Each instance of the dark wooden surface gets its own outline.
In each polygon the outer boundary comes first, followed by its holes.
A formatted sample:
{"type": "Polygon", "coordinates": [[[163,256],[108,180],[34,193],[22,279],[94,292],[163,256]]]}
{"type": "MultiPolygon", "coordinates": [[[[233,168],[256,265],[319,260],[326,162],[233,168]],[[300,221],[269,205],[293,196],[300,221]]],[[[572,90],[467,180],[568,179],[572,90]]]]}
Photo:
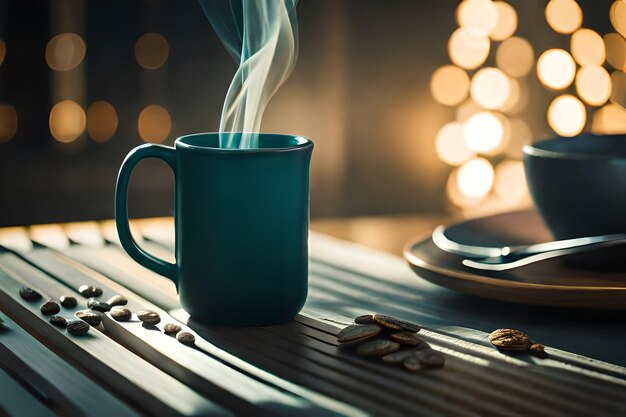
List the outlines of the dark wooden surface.
{"type": "MultiPolygon", "coordinates": [[[[390,416],[425,415],[622,415],[626,414],[625,321],[623,314],[527,307],[482,300],[434,286],[414,275],[400,258],[313,233],[310,242],[310,294],[304,310],[292,323],[259,328],[214,328],[197,323],[179,307],[172,283],[136,265],[118,246],[110,222],[0,230],[0,317],[3,321],[0,337],[0,380],[7,389],[0,394],[0,411],[17,415],[37,415],[38,408],[57,415],[99,415],[84,406],[92,403],[101,415],[373,415],[390,416]],[[162,332],[142,327],[136,319],[124,324],[105,317],[102,325],[90,331],[88,339],[72,337],[50,325],[38,311],[39,303],[27,303],[16,292],[22,284],[38,288],[47,297],[57,298],[63,294],[75,294],[83,305],[87,301],[74,291],[81,284],[96,284],[104,289],[103,299],[117,293],[125,295],[133,312],[145,307],[158,311],[163,319],[158,328],[173,320],[197,336],[195,347],[184,346],[162,332]],[[359,357],[336,343],[336,333],[357,314],[380,311],[423,324],[420,336],[447,357],[444,369],[413,373],[359,357]],[[487,333],[498,327],[517,327],[547,346],[548,358],[500,353],[488,344],[487,333]],[[16,399],[29,399],[29,409],[16,407],[16,399]]],[[[136,236],[147,249],[160,255],[171,253],[173,242],[169,220],[136,221],[136,236]]],[[[62,311],[69,318],[75,309],[62,311]]]]}

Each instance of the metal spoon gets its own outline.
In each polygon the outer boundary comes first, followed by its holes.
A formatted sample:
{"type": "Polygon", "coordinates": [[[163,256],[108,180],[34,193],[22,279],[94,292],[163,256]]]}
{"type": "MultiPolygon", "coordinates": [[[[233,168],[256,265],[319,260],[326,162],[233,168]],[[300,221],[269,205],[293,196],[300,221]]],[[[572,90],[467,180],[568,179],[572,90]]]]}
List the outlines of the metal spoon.
{"type": "Polygon", "coordinates": [[[536,244],[525,246],[517,246],[507,252],[503,250],[501,255],[470,259],[466,259],[462,261],[463,265],[476,269],[494,271],[502,271],[516,268],[547,259],[565,255],[583,252],[592,249],[626,243],[626,234],[612,234],[563,240],[536,244]]]}

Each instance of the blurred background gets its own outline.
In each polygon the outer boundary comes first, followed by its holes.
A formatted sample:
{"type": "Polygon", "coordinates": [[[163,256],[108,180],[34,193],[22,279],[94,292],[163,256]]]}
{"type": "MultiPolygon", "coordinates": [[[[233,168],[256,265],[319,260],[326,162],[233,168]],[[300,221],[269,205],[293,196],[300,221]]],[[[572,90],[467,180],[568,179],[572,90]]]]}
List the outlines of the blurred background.
{"type": "MultiPolygon", "coordinates": [[[[626,74],[626,2],[607,0],[463,0],[416,1],[412,0],[301,0],[298,6],[300,41],[299,59],[291,77],[270,102],[263,119],[263,131],[300,134],[316,141],[312,167],[311,213],[313,218],[431,213],[471,216],[530,205],[521,162],[521,145],[556,135],[573,136],[585,130],[600,133],[626,132],[626,74]]],[[[125,155],[134,147],[148,141],[170,145],[183,134],[217,130],[224,97],[237,66],[217,38],[197,1],[147,0],[92,2],[84,0],[0,0],[0,226],[49,222],[112,218],[115,177],[125,155]]],[[[130,214],[139,217],[169,215],[173,210],[173,178],[164,164],[146,160],[135,173],[130,192],[130,214]]]]}

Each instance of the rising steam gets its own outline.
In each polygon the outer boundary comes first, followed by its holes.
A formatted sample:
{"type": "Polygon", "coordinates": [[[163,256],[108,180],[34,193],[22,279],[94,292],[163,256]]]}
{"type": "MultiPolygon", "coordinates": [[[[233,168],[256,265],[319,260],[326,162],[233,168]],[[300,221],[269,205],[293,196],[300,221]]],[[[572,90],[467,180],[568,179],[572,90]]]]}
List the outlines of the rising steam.
{"type": "Polygon", "coordinates": [[[297,58],[298,36],[296,9],[297,0],[200,0],[201,6],[218,35],[228,51],[240,65],[230,85],[223,107],[220,124],[220,147],[231,148],[258,148],[258,135],[264,110],[269,100],[288,77],[294,66],[297,58]],[[233,132],[246,132],[242,135],[234,135],[233,132]]]}

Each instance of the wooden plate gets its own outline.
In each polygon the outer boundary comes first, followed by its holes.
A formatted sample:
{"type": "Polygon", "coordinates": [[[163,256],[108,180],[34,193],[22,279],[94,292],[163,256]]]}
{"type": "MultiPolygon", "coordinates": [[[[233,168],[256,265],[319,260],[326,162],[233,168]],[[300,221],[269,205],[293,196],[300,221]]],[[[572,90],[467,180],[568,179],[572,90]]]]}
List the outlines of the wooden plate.
{"type": "MultiPolygon", "coordinates": [[[[498,272],[479,271],[462,265],[463,257],[448,253],[438,248],[429,236],[423,236],[405,246],[404,255],[411,267],[419,276],[436,284],[476,296],[518,303],[550,306],[617,310],[626,309],[626,272],[584,270],[568,266],[565,257],[547,260],[508,271],[498,272]]],[[[552,240],[550,234],[535,211],[520,211],[507,213],[466,221],[450,227],[446,232],[446,236],[460,243],[488,246],[497,246],[538,243],[543,241],[552,240]]]]}

